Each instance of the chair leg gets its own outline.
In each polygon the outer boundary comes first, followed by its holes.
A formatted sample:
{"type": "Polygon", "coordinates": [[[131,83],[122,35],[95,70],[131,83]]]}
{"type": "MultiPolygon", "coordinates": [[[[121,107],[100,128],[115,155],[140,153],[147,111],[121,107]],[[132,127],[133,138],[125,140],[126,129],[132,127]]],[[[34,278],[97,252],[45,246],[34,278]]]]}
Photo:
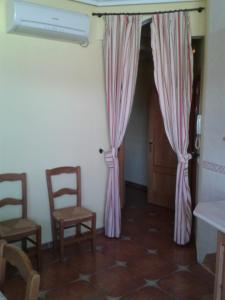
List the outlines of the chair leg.
{"type": "Polygon", "coordinates": [[[23,240],[22,238],[22,249],[25,253],[27,250],[27,241],[25,237],[23,240]]]}
{"type": "Polygon", "coordinates": [[[59,237],[60,242],[60,258],[61,262],[63,262],[64,256],[64,225],[62,221],[60,223],[60,234],[59,232],[60,238],[59,237]]]}
{"type": "MultiPolygon", "coordinates": [[[[81,225],[79,222],[76,226],[76,231],[75,238],[75,240],[77,236],[79,238],[81,235],[81,225]]],[[[77,243],[79,247],[79,251],[80,249],[80,241],[79,239],[77,243]]]]}
{"type": "Polygon", "coordinates": [[[56,251],[57,247],[57,230],[56,223],[53,219],[52,222],[52,233],[53,243],[53,247],[56,251]]]}
{"type": "Polygon", "coordinates": [[[96,213],[93,213],[92,224],[92,252],[94,253],[96,249],[96,213]]]}
{"type": "Polygon", "coordinates": [[[79,236],[81,235],[81,224],[77,224],[76,227],[76,235],[79,236]]]}
{"type": "Polygon", "coordinates": [[[41,241],[41,226],[39,226],[37,230],[36,235],[37,251],[37,268],[40,273],[41,267],[41,244],[42,246],[41,241]]]}
{"type": "Polygon", "coordinates": [[[0,291],[3,291],[3,288],[5,280],[6,263],[6,261],[4,257],[3,259],[4,246],[6,245],[6,241],[2,240],[0,242],[0,291]]]}
{"type": "Polygon", "coordinates": [[[3,291],[4,284],[5,280],[6,264],[6,260],[2,257],[0,257],[0,291],[3,291]]]}

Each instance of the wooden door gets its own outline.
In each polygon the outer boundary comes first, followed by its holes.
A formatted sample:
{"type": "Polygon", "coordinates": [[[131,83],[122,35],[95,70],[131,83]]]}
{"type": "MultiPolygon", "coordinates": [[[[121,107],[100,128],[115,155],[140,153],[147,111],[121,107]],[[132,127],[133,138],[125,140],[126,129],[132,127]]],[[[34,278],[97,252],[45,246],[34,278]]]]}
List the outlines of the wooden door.
{"type": "Polygon", "coordinates": [[[148,202],[154,204],[168,208],[174,209],[175,203],[175,193],[176,177],[177,159],[175,154],[170,145],[165,132],[164,126],[160,109],[158,96],[155,86],[150,97],[149,110],[149,134],[148,141],[149,145],[148,154],[149,171],[148,186],[148,202]]]}

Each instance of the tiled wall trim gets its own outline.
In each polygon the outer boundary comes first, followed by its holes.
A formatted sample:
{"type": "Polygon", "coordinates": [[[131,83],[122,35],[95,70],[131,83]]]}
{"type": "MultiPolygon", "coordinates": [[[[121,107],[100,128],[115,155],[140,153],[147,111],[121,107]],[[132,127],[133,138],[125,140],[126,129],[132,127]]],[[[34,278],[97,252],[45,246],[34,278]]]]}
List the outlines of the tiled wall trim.
{"type": "Polygon", "coordinates": [[[223,165],[216,164],[208,161],[203,161],[202,163],[202,167],[205,169],[209,170],[213,172],[219,173],[225,175],[225,166],[223,165]]]}

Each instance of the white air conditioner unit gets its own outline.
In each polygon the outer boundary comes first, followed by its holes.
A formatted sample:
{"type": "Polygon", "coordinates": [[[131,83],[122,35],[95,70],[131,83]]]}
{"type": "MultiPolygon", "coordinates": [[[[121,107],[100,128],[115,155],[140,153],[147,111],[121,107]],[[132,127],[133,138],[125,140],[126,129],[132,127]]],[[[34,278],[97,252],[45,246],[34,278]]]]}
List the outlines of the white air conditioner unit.
{"type": "Polygon", "coordinates": [[[89,39],[89,30],[90,20],[88,15],[83,14],[75,12],[64,10],[36,4],[14,0],[10,0],[8,8],[7,32],[11,32],[19,34],[23,34],[48,38],[52,39],[63,40],[74,42],[78,43],[82,45],[88,45],[89,39]]]}

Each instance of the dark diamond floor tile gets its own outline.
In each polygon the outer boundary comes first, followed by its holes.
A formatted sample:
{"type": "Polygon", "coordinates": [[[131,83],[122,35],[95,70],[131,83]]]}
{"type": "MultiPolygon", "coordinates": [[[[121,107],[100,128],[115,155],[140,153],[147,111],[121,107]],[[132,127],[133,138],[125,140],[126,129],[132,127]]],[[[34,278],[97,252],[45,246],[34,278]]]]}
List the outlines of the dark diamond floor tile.
{"type": "Polygon", "coordinates": [[[73,258],[69,259],[68,263],[81,273],[86,273],[90,274],[102,271],[103,270],[112,266],[115,262],[115,261],[114,257],[105,253],[99,252],[97,252],[93,253],[92,252],[88,253],[79,255],[75,255],[73,258]]]}
{"type": "Polygon", "coordinates": [[[48,265],[42,269],[41,274],[40,272],[41,278],[41,282],[40,286],[42,290],[46,290],[53,289],[62,285],[70,281],[77,279],[79,275],[79,270],[74,267],[73,265],[68,262],[57,262],[48,265]]]}
{"type": "Polygon", "coordinates": [[[97,244],[102,246],[102,250],[114,248],[115,247],[117,243],[121,241],[121,239],[114,238],[110,238],[106,237],[102,234],[101,233],[98,237],[97,235],[97,244]]]}
{"type": "Polygon", "coordinates": [[[193,245],[189,246],[184,246],[186,247],[179,246],[174,243],[173,244],[172,246],[164,249],[162,247],[159,251],[159,256],[165,258],[169,263],[173,263],[185,265],[186,264],[191,265],[196,263],[196,253],[195,248],[193,245]]]}
{"type": "Polygon", "coordinates": [[[213,281],[207,281],[193,272],[176,272],[164,279],[159,282],[159,285],[162,289],[175,296],[176,299],[200,299],[204,296],[212,293],[213,291],[213,281]]]}
{"type": "Polygon", "coordinates": [[[131,262],[130,267],[136,271],[147,279],[153,280],[154,279],[159,279],[169,275],[170,273],[175,271],[177,269],[177,265],[172,263],[168,263],[167,261],[163,259],[159,256],[151,255],[145,255],[145,256],[135,261],[131,262]]]}
{"type": "MultiPolygon", "coordinates": [[[[204,295],[199,295],[201,296],[195,295],[191,295],[191,300],[213,300],[213,294],[208,294],[204,295]]],[[[190,296],[188,295],[184,296],[182,296],[178,298],[175,299],[177,300],[190,300],[190,296]]]]}
{"type": "Polygon", "coordinates": [[[201,281],[203,281],[207,283],[209,283],[209,285],[213,284],[214,282],[214,276],[206,270],[199,264],[195,263],[197,264],[195,264],[191,266],[190,265],[190,270],[194,276],[201,279],[201,281]]]}
{"type": "Polygon", "coordinates": [[[133,242],[146,248],[164,249],[168,249],[172,248],[175,244],[172,239],[172,238],[167,235],[166,235],[159,233],[152,233],[147,231],[147,232],[141,234],[133,237],[133,242]]]}
{"type": "Polygon", "coordinates": [[[204,295],[201,299],[202,300],[213,300],[213,294],[206,294],[208,295],[204,295]]]}
{"type": "Polygon", "coordinates": [[[129,201],[126,201],[126,208],[129,209],[134,207],[137,208],[146,208],[148,204],[147,204],[146,200],[147,196],[147,190],[137,189],[132,186],[129,185],[129,183],[126,187],[125,195],[126,199],[129,199],[129,201]],[[138,198],[138,202],[137,200],[138,198]]]}
{"type": "Polygon", "coordinates": [[[68,284],[65,285],[61,288],[53,290],[47,293],[45,297],[45,300],[91,300],[95,299],[98,300],[103,300],[106,298],[105,297],[101,292],[97,290],[88,283],[77,281],[79,282],[75,282],[68,284]]]}
{"type": "Polygon", "coordinates": [[[139,245],[137,245],[132,239],[130,240],[120,240],[116,241],[113,247],[109,247],[105,249],[104,254],[116,258],[114,259],[123,260],[132,260],[137,258],[138,257],[144,256],[146,251],[144,250],[146,249],[139,245]]]}
{"type": "Polygon", "coordinates": [[[145,287],[133,293],[122,298],[122,300],[170,300],[174,299],[172,297],[156,288],[149,287],[145,287]]]}
{"type": "Polygon", "coordinates": [[[144,227],[145,229],[149,227],[149,225],[138,224],[138,226],[136,221],[132,222],[134,223],[125,222],[127,223],[123,224],[123,230],[122,228],[123,235],[135,235],[142,234],[143,232],[144,227]]]}
{"type": "Polygon", "coordinates": [[[131,271],[128,267],[114,267],[112,268],[107,270],[107,271],[94,275],[91,279],[91,283],[96,287],[102,290],[106,294],[111,297],[120,297],[137,288],[144,285],[144,280],[142,279],[137,279],[135,273],[131,271]]]}

